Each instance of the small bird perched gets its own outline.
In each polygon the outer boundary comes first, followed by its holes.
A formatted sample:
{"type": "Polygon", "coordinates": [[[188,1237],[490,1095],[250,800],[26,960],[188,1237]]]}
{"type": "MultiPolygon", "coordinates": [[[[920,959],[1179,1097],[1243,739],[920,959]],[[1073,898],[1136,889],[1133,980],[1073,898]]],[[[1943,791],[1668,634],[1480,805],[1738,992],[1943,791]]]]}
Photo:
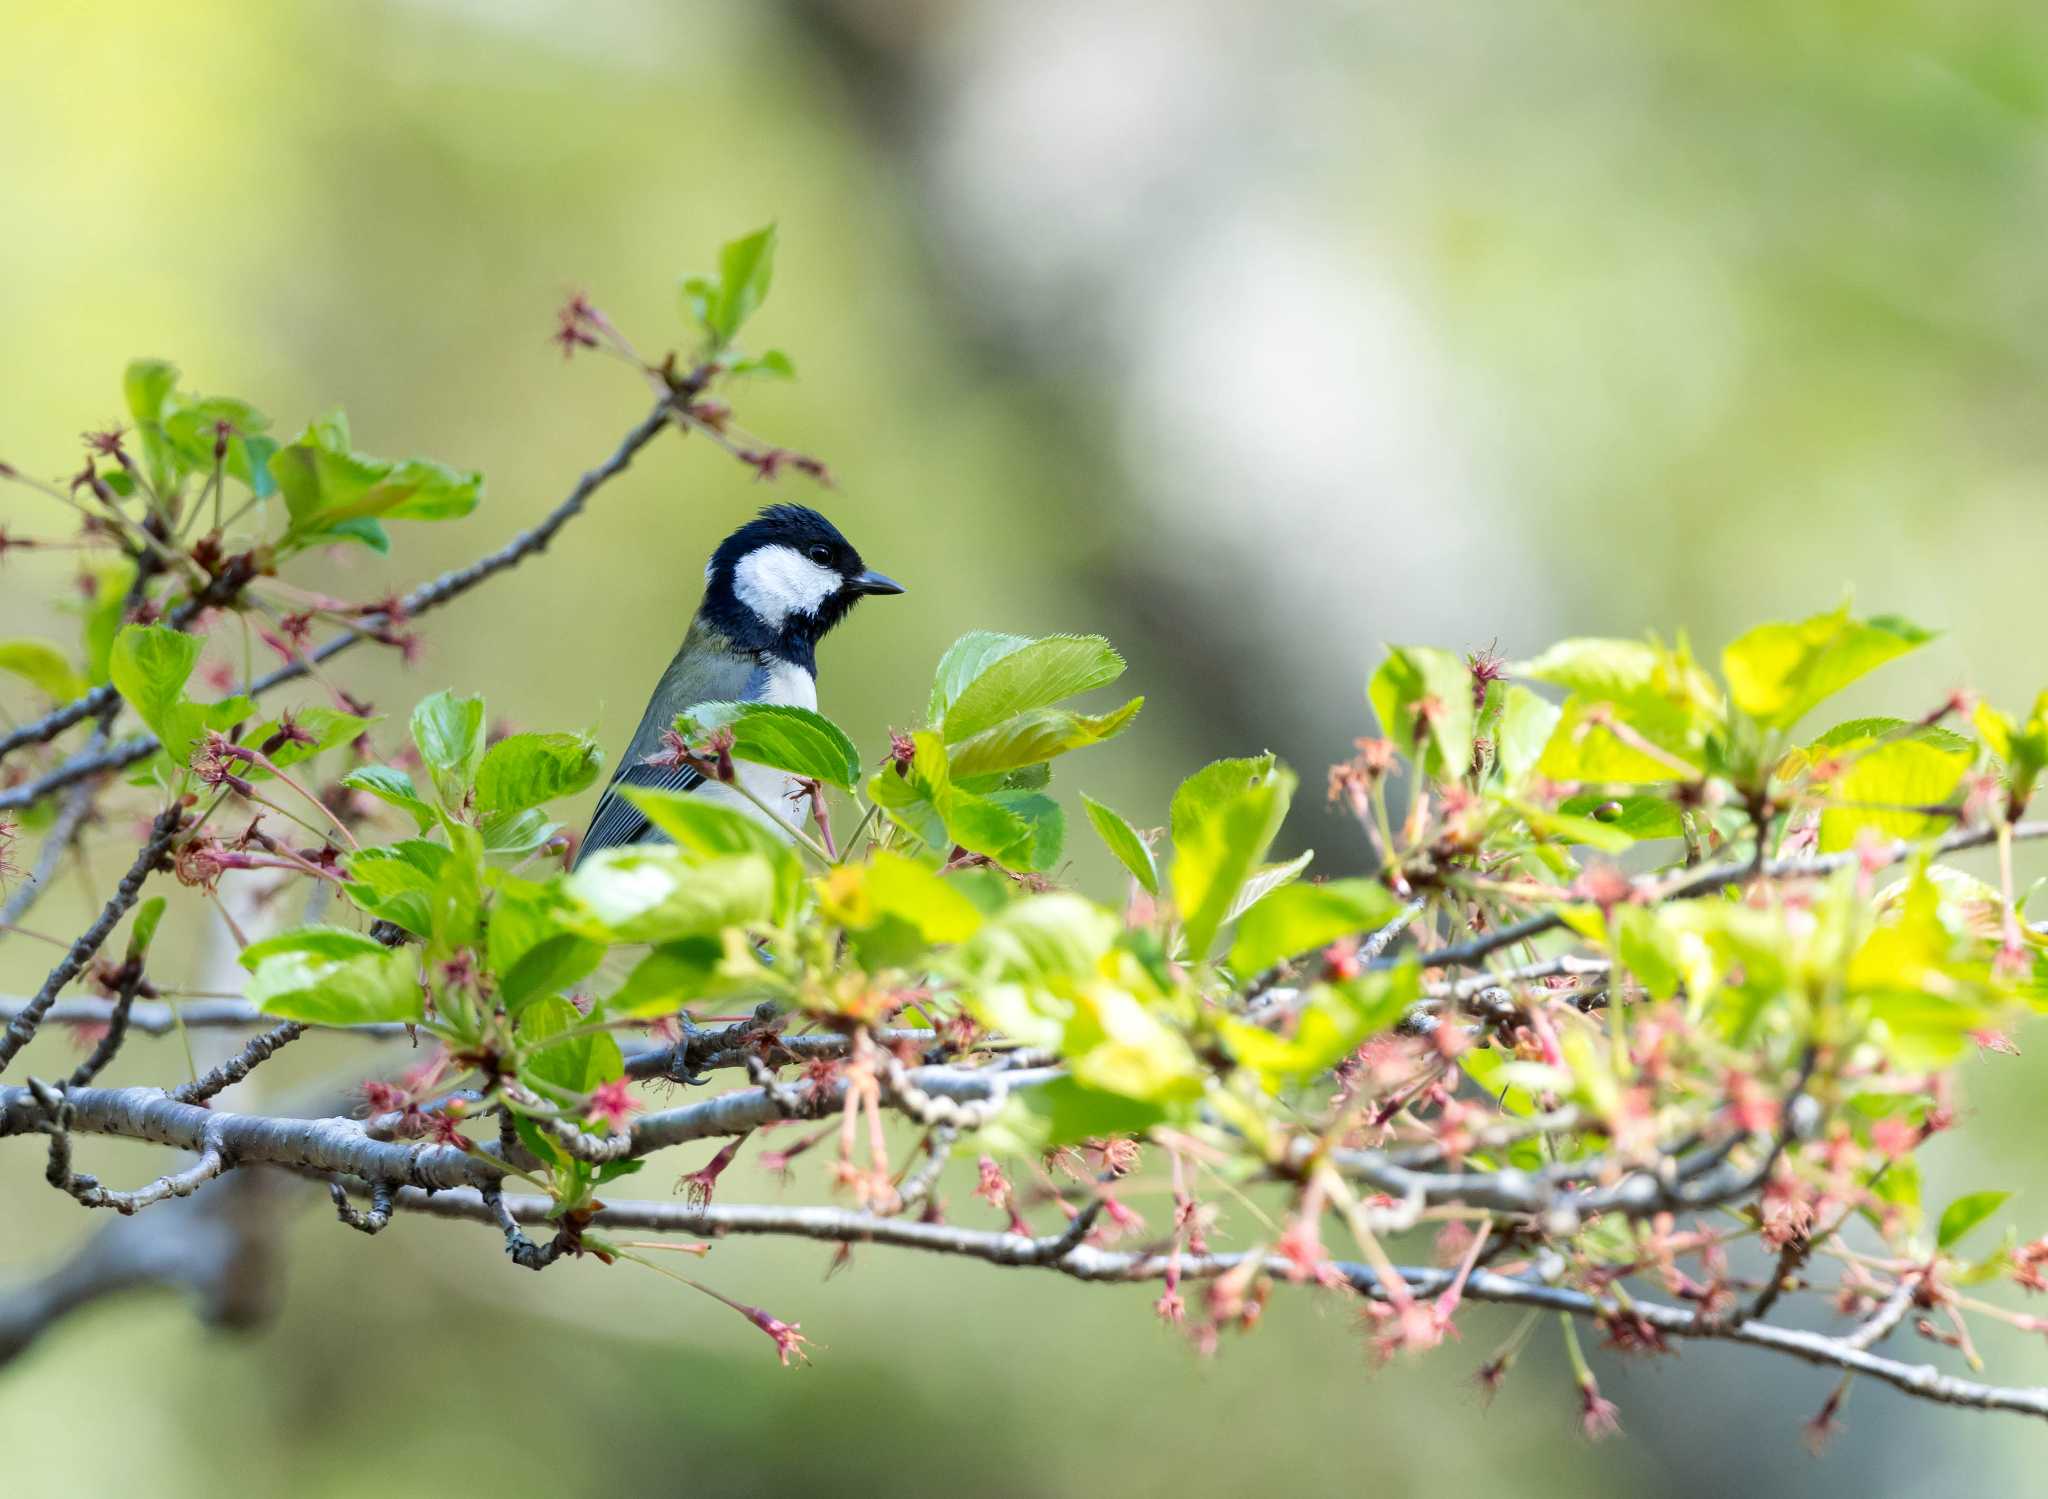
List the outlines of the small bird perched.
{"type": "MultiPolygon", "coordinates": [[[[759,809],[735,791],[683,766],[648,765],[679,712],[706,701],[745,701],[816,708],[816,644],[863,596],[903,593],[900,583],[865,566],[858,552],[824,516],[801,505],[770,506],[719,545],[706,567],[706,591],[679,650],[661,678],[576,853],[578,862],[596,850],[665,839],[623,792],[628,787],[697,791],[759,818],[759,809]]],[[[737,776],[764,803],[782,808],[796,788],[794,778],[771,768],[741,763],[737,776]]]]}

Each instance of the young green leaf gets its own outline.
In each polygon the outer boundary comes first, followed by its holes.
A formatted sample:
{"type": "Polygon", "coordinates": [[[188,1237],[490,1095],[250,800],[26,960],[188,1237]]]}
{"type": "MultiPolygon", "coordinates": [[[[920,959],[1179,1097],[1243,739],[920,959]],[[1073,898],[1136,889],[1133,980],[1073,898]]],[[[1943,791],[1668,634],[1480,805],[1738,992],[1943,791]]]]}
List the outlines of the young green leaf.
{"type": "Polygon", "coordinates": [[[650,789],[627,788],[624,795],[691,859],[744,854],[756,855],[767,862],[774,878],[775,898],[771,914],[777,924],[789,921],[801,897],[803,868],[787,840],[755,818],[697,795],[650,789]]]}
{"type": "Polygon", "coordinates": [[[774,224],[729,242],[722,247],[717,277],[687,277],[681,285],[685,313],[703,328],[714,353],[729,346],[745,322],[764,302],[771,285],[777,234],[774,224]]]}
{"type": "Polygon", "coordinates": [[[941,723],[951,705],[974,680],[998,660],[1033,643],[1031,637],[976,630],[961,636],[942,656],[936,671],[927,715],[931,724],[941,723]]]}
{"type": "Polygon", "coordinates": [[[1787,728],[1814,706],[1873,669],[1934,639],[1933,634],[1892,615],[1861,621],[1851,618],[1846,605],[1836,611],[1795,623],[1771,623],[1749,631],[1724,649],[1722,664],[1733,703],[1768,728],[1787,728]]]}
{"type": "Polygon", "coordinates": [[[1350,879],[1316,884],[1290,884],[1275,890],[1250,907],[1242,917],[1230,953],[1230,966],[1242,979],[1255,976],[1284,960],[1306,954],[1349,936],[1361,936],[1386,924],[1400,908],[1400,899],[1374,880],[1350,879]]]}
{"type": "Polygon", "coordinates": [[[1039,833],[1024,817],[987,795],[967,791],[953,784],[945,746],[937,732],[921,731],[914,736],[914,758],[905,775],[893,763],[886,765],[868,780],[868,794],[897,825],[941,853],[953,844],[988,857],[1007,867],[1022,867],[1041,845],[1039,833]]]}
{"type": "MultiPolygon", "coordinates": [[[[310,707],[261,723],[243,735],[243,742],[262,749],[274,739],[280,741],[266,752],[267,758],[278,768],[285,769],[358,737],[379,719],[359,716],[324,707],[310,707]],[[294,732],[286,732],[287,720],[294,732]]],[[[250,779],[268,779],[269,772],[253,765],[243,771],[250,779]]]]}
{"type": "Polygon", "coordinates": [[[734,735],[733,757],[850,790],[862,774],[859,752],[845,732],[822,714],[798,706],[736,702],[705,702],[690,706],[677,720],[678,731],[693,741],[702,737],[701,730],[728,727],[734,735]]]}
{"type": "Polygon", "coordinates": [[[338,1026],[393,1021],[419,1021],[424,1015],[415,948],[388,949],[367,936],[337,928],[311,927],[287,932],[244,949],[240,962],[253,973],[245,992],[265,1013],[309,1023],[338,1026]]]}
{"type": "Polygon", "coordinates": [[[603,1013],[615,1019],[650,1019],[675,1013],[689,1003],[731,992],[733,986],[719,972],[725,954],[721,943],[713,937],[698,937],[655,946],[634,968],[622,986],[603,1001],[603,1013]]]}
{"type": "Polygon", "coordinates": [[[1950,1249],[1975,1228],[1995,1214],[2014,1194],[2010,1191],[1984,1190],[1962,1196],[1952,1201],[1943,1212],[1937,1226],[1937,1246],[1944,1250],[1950,1249]]]}
{"type": "Polygon", "coordinates": [[[400,770],[388,766],[372,764],[359,767],[343,777],[341,783],[345,787],[366,792],[412,816],[421,832],[435,824],[436,815],[432,806],[419,797],[410,777],[400,770]]]}
{"type": "Polygon", "coordinates": [[[419,702],[410,721],[414,741],[443,806],[453,811],[462,807],[475,781],[485,750],[485,708],[481,697],[457,698],[445,689],[419,702]]]}
{"type": "Polygon", "coordinates": [[[1028,830],[1028,839],[1012,846],[1001,861],[1012,868],[1038,872],[1049,871],[1057,865],[1064,844],[1065,824],[1064,812],[1055,800],[1042,792],[1023,790],[989,792],[986,800],[1021,821],[1028,830]]]}
{"type": "Polygon", "coordinates": [[[561,1092],[581,1095],[624,1074],[623,1056],[615,1039],[604,1031],[567,1035],[585,1025],[586,1017],[567,999],[550,996],[532,1000],[520,1014],[516,1034],[524,1052],[520,1068],[523,1078],[561,1092]],[[567,1039],[549,1041],[560,1035],[567,1039]]]}
{"type": "Polygon", "coordinates": [[[1476,714],[1470,666],[1453,652],[1428,647],[1388,647],[1389,655],[1372,677],[1367,693],[1383,734],[1403,752],[1416,757],[1426,775],[1451,781],[1464,775],[1471,766],[1476,714]]]}
{"type": "Polygon", "coordinates": [[[1217,809],[1267,778],[1275,768],[1276,759],[1270,752],[1256,757],[1217,760],[1203,767],[1181,782],[1172,800],[1170,811],[1171,836],[1176,843],[1189,836],[1196,825],[1213,814],[1217,809]]]}
{"type": "Polygon", "coordinates": [[[950,697],[940,719],[947,744],[957,745],[1004,721],[1113,681],[1123,673],[1125,663],[1102,636],[1092,636],[1046,636],[995,654],[950,697]]]}
{"type": "Polygon", "coordinates": [[[1182,807],[1186,784],[1175,798],[1175,840],[1172,881],[1190,959],[1199,961],[1207,957],[1216,935],[1240,890],[1263,857],[1286,814],[1297,781],[1292,772],[1276,765],[1254,782],[1209,806],[1200,816],[1184,817],[1182,807]]]}
{"type": "Polygon", "coordinates": [[[529,948],[500,980],[497,998],[515,1019],[531,1000],[561,994],[594,973],[607,952],[603,944],[572,933],[560,933],[529,948]]]}
{"type": "Polygon", "coordinates": [[[54,644],[36,639],[13,639],[0,642],[0,670],[21,678],[54,702],[64,703],[83,694],[88,686],[65,655],[54,644]]]}
{"type": "Polygon", "coordinates": [[[562,890],[572,909],[566,915],[570,926],[595,940],[618,942],[669,942],[696,936],[715,936],[726,929],[764,925],[770,921],[775,905],[775,878],[768,861],[756,855],[721,856],[692,863],[675,847],[639,846],[603,850],[586,860],[563,881],[562,890]]]}
{"type": "Polygon", "coordinates": [[[357,906],[373,916],[387,920],[422,938],[432,936],[436,893],[453,857],[449,848],[417,838],[353,851],[347,858],[348,895],[357,906]]]}
{"type": "Polygon", "coordinates": [[[375,545],[382,538],[381,519],[440,520],[458,518],[471,512],[483,497],[483,476],[478,472],[457,470],[423,458],[389,462],[351,451],[345,420],[337,415],[312,424],[292,443],[271,454],[266,467],[286,505],[289,523],[279,545],[291,549],[334,540],[363,540],[375,545]]]}
{"type": "Polygon", "coordinates": [[[537,807],[559,798],[574,795],[592,785],[603,767],[603,751],[587,736],[566,733],[525,733],[510,735],[486,751],[479,766],[476,783],[478,808],[486,812],[511,813],[537,807]]]}
{"type": "Polygon", "coordinates": [[[1057,708],[1043,708],[1019,713],[952,745],[950,754],[954,776],[961,779],[1007,772],[1043,763],[1062,754],[1108,740],[1125,730],[1141,708],[1145,699],[1138,696],[1112,712],[1091,716],[1057,708]]]}
{"type": "Polygon", "coordinates": [[[127,625],[116,635],[109,663],[110,677],[117,691],[168,747],[181,740],[173,712],[185,702],[185,686],[202,653],[203,643],[194,636],[159,625],[127,625]]]}
{"type": "Polygon", "coordinates": [[[1150,847],[1127,820],[1108,807],[1083,793],[1081,798],[1090,821],[1110,851],[1147,893],[1157,896],[1159,887],[1157,863],[1150,847]]]}
{"type": "Polygon", "coordinates": [[[154,895],[141,903],[137,908],[131,924],[130,935],[125,957],[128,963],[139,963],[147,954],[166,908],[166,898],[154,895]]]}
{"type": "Polygon", "coordinates": [[[1806,771],[1814,788],[1829,798],[1821,819],[1820,840],[1824,853],[1851,847],[1866,827],[1889,839],[1932,837],[1952,825],[1952,820],[1933,810],[1948,801],[1977,756],[1977,746],[1965,736],[1936,727],[1892,718],[1868,718],[1842,723],[1780,762],[1780,776],[1806,771]]]}
{"type": "Polygon", "coordinates": [[[160,422],[164,405],[173,392],[179,374],[176,366],[158,359],[137,359],[130,362],[124,374],[124,394],[131,417],[135,423],[143,453],[145,469],[152,487],[159,495],[167,493],[174,481],[171,451],[164,437],[160,422]]]}
{"type": "Polygon", "coordinates": [[[1531,690],[1518,684],[1505,687],[1495,749],[1495,762],[1499,769],[1501,784],[1511,790],[1519,790],[1534,771],[1557,725],[1561,710],[1531,690]]]}

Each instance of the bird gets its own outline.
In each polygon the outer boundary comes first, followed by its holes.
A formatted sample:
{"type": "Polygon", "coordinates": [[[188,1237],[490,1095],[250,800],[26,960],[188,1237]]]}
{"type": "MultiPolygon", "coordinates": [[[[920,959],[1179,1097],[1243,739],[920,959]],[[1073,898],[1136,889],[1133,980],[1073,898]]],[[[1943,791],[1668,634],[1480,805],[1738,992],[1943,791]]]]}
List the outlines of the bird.
{"type": "MultiPolygon", "coordinates": [[[[902,594],[905,588],[891,577],[867,567],[858,551],[824,515],[803,505],[770,505],[719,544],[705,568],[705,591],[681,645],[662,676],[577,848],[572,869],[597,851],[668,840],[624,793],[629,788],[694,792],[774,825],[748,798],[684,765],[649,765],[679,713],[700,702],[735,701],[788,705],[816,711],[817,644],[863,597],[902,594]]],[[[770,807],[787,807],[796,779],[771,768],[742,762],[736,776],[770,807]]]]}

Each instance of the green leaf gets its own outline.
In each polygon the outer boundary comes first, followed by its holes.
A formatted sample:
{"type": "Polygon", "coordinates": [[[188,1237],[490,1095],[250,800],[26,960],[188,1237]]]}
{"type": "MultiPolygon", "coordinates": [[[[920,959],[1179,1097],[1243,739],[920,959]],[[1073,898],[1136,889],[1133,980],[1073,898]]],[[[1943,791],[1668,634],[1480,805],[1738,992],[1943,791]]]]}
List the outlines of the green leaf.
{"type": "Polygon", "coordinates": [[[1266,779],[1278,763],[1270,752],[1261,756],[1213,761],[1188,777],[1178,787],[1172,800],[1170,812],[1171,836],[1176,843],[1188,836],[1197,824],[1214,814],[1216,810],[1266,779]]]}
{"type": "Polygon", "coordinates": [[[1682,815],[1676,804],[1667,797],[1653,794],[1635,794],[1613,797],[1600,793],[1588,793],[1568,798],[1559,804],[1559,812],[1576,818],[1586,818],[1618,830],[1636,840],[1681,837],[1683,833],[1682,815]]]}
{"type": "Polygon", "coordinates": [[[703,326],[715,351],[729,345],[750,316],[763,304],[771,284],[777,233],[774,224],[728,243],[721,248],[718,274],[715,278],[691,277],[683,282],[683,298],[686,314],[703,326]]]}
{"type": "Polygon", "coordinates": [[[177,367],[163,360],[138,358],[129,363],[124,374],[124,396],[139,435],[146,469],[152,486],[160,496],[167,493],[174,481],[171,465],[171,452],[160,425],[163,407],[172,394],[178,377],[177,367]]]}
{"type": "Polygon", "coordinates": [[[1196,816],[1183,811],[1189,782],[1176,794],[1174,811],[1175,839],[1172,882],[1191,960],[1206,959],[1217,933],[1245,881],[1260,862],[1286,814],[1297,781],[1292,772],[1277,765],[1232,794],[1210,803],[1196,816]]]}
{"type": "Polygon", "coordinates": [[[1250,908],[1274,891],[1294,882],[1313,862],[1314,852],[1311,848],[1289,860],[1267,864],[1255,869],[1245,880],[1224,916],[1225,924],[1235,922],[1250,908]]]}
{"type": "Polygon", "coordinates": [[[117,634],[109,660],[110,678],[119,693],[172,752],[185,736],[180,735],[173,711],[185,703],[185,686],[204,648],[200,639],[162,625],[127,625],[117,634]]]}
{"type": "Polygon", "coordinates": [[[846,930],[862,963],[871,969],[909,965],[933,947],[962,943],[973,937],[985,920],[982,912],[957,885],[922,864],[887,850],[877,850],[866,865],[842,865],[827,874],[821,888],[825,916],[846,930]]]}
{"type": "Polygon", "coordinates": [[[230,431],[221,463],[225,474],[248,486],[260,497],[273,489],[267,469],[267,458],[276,451],[277,444],[260,436],[270,428],[269,418],[245,401],[229,397],[172,397],[162,416],[162,435],[186,471],[208,474],[213,470],[218,427],[224,422],[230,431]]]}
{"type": "MultiPolygon", "coordinates": [[[[288,716],[299,731],[312,737],[310,744],[295,738],[266,753],[271,762],[281,769],[286,769],[356,738],[380,719],[359,716],[323,707],[312,707],[291,712],[288,716]]],[[[282,731],[283,717],[266,721],[245,733],[242,742],[261,749],[271,738],[282,731]]],[[[250,765],[243,773],[253,779],[267,779],[269,772],[250,765]]]]}
{"type": "Polygon", "coordinates": [[[656,946],[636,965],[622,986],[604,1001],[603,1010],[608,1019],[649,1019],[674,1013],[691,1002],[729,991],[732,986],[718,972],[725,956],[722,943],[713,937],[700,937],[656,946]]]}
{"type": "Polygon", "coordinates": [[[1074,1008],[1060,1044],[1071,1074],[1082,1085],[1128,1097],[1159,1102],[1200,1098],[1203,1070],[1187,1041],[1130,991],[1112,982],[1077,985],[1072,996],[1074,1008]]]}
{"type": "Polygon", "coordinates": [[[349,788],[364,791],[412,815],[421,831],[427,830],[437,820],[433,808],[418,796],[410,777],[400,770],[382,765],[366,765],[353,770],[342,778],[341,784],[349,788]]]}
{"type": "Polygon", "coordinates": [[[987,800],[1020,820],[1028,830],[1028,841],[1011,847],[1003,861],[1011,867],[1037,872],[1049,871],[1057,865],[1063,847],[1065,830],[1064,812],[1055,800],[1040,791],[1016,790],[989,793],[987,800]]]}
{"type": "Polygon", "coordinates": [[[337,1026],[391,1021],[416,1022],[424,1017],[415,948],[389,949],[361,934],[330,927],[308,927],[285,933],[244,949],[240,961],[253,974],[244,991],[265,1013],[309,1023],[337,1026]]]}
{"type": "Polygon", "coordinates": [[[1646,784],[1696,778],[1706,723],[1692,707],[1654,699],[1637,699],[1623,704],[1576,695],[1567,699],[1557,725],[1537,765],[1538,773],[1550,779],[1646,784]],[[1614,732],[1608,720],[1615,720],[1666,754],[1660,756],[1635,745],[1614,732]]]}
{"type": "Polygon", "coordinates": [[[1144,699],[1139,697],[1106,714],[1086,715],[1059,708],[1042,708],[1018,714],[951,746],[952,771],[957,779],[1007,772],[1042,763],[1067,752],[1106,741],[1125,730],[1143,706],[1144,699]]]}
{"type": "Polygon", "coordinates": [[[1596,701],[1629,702],[1646,695],[1661,695],[1660,682],[1670,671],[1669,653],[1648,642],[1627,639],[1578,637],[1559,642],[1532,660],[1515,664],[1513,674],[1549,682],[1596,701]]]}
{"type": "Polygon", "coordinates": [[[127,558],[83,562],[81,582],[89,585],[89,592],[82,608],[84,657],[89,678],[95,684],[108,682],[113,643],[119,630],[124,628],[124,601],[137,573],[134,563],[127,558]]]}
{"type": "Polygon", "coordinates": [[[1465,775],[1472,762],[1476,712],[1470,666],[1455,653],[1431,647],[1388,647],[1389,655],[1372,677],[1367,693],[1383,734],[1407,754],[1416,758],[1426,776],[1453,781],[1465,775]]]}
{"type": "Polygon", "coordinates": [[[582,1095],[624,1074],[623,1057],[615,1039],[606,1031],[586,1032],[549,1045],[549,1038],[576,1030],[585,1024],[585,1017],[569,1000],[551,996],[532,1000],[521,1013],[515,1033],[522,1046],[531,1048],[522,1059],[521,1076],[565,1093],[582,1095]]]}
{"type": "Polygon", "coordinates": [[[1319,984],[1312,990],[1289,1034],[1283,1035],[1234,1017],[1225,1017],[1219,1028],[1224,1044],[1238,1063],[1258,1073],[1269,1092],[1322,1075],[1352,1052],[1369,1037],[1392,1026],[1417,996],[1419,980],[1415,964],[1404,964],[1395,970],[1367,975],[1345,984],[1319,984]]]}
{"type": "Polygon", "coordinates": [[[669,942],[691,937],[716,935],[728,928],[766,925],[771,919],[775,903],[775,877],[767,860],[753,854],[709,858],[693,864],[675,847],[632,847],[601,850],[565,878],[561,889],[573,908],[570,925],[594,939],[621,942],[669,942]]]}
{"type": "Polygon", "coordinates": [[[750,376],[764,376],[782,380],[792,380],[796,378],[796,371],[790,357],[780,350],[769,349],[757,357],[739,360],[729,367],[728,374],[735,377],[750,376]]]}
{"type": "Polygon", "coordinates": [[[1242,978],[1259,974],[1281,961],[1322,948],[1346,936],[1363,934],[1385,925],[1401,907],[1399,899],[1376,881],[1352,879],[1316,884],[1293,884],[1277,889],[1249,908],[1240,922],[1230,953],[1230,967],[1242,978]]]}
{"type": "Polygon", "coordinates": [[[54,702],[65,703],[81,695],[87,690],[87,684],[72,666],[69,660],[55,645],[36,639],[13,639],[0,642],[0,670],[22,678],[54,702]]]}
{"type": "Polygon", "coordinates": [[[595,781],[603,766],[603,754],[595,742],[586,736],[566,733],[524,733],[511,735],[489,748],[480,762],[476,777],[477,806],[485,812],[518,812],[583,791],[595,781]]]}
{"type": "Polygon", "coordinates": [[[435,896],[453,856],[448,848],[418,838],[355,851],[348,856],[345,866],[351,883],[346,889],[353,903],[370,914],[391,922],[422,938],[432,937],[435,896]]]}
{"type": "Polygon", "coordinates": [[[772,225],[730,242],[721,248],[719,270],[720,299],[715,313],[714,330],[721,345],[730,342],[753,313],[764,303],[770,289],[777,238],[776,226],[772,225]]]}
{"type": "Polygon", "coordinates": [[[563,829],[561,823],[548,819],[538,808],[529,810],[489,812],[483,815],[478,824],[484,854],[505,858],[523,857],[539,849],[563,829]]]}
{"type": "Polygon", "coordinates": [[[333,539],[382,540],[380,519],[443,520],[466,516],[482,500],[483,478],[478,472],[458,470],[425,459],[386,461],[351,451],[345,419],[338,414],[308,426],[298,439],[269,456],[268,474],[284,497],[290,523],[279,544],[295,548],[333,539]]]}
{"type": "Polygon", "coordinates": [[[1900,618],[1887,616],[1861,621],[1850,618],[1846,605],[1833,613],[1818,615],[1801,622],[1767,624],[1742,635],[1724,650],[1722,664],[1733,703],[1768,728],[1787,728],[1812,707],[1870,671],[1934,638],[1932,634],[1900,618]]]}
{"type": "Polygon", "coordinates": [[[411,723],[413,739],[444,808],[460,810],[474,783],[485,752],[485,710],[482,697],[457,698],[445,689],[421,701],[414,710],[411,723]]]}
{"type": "MultiPolygon", "coordinates": [[[[935,716],[949,745],[959,744],[1004,721],[1115,680],[1126,668],[1123,660],[1102,636],[1060,636],[1031,640],[983,657],[977,670],[948,699],[935,716]]],[[[990,637],[991,645],[1016,637],[990,637]]],[[[948,671],[947,661],[941,664],[942,680],[948,671]]]]}
{"type": "Polygon", "coordinates": [[[1953,825],[1949,817],[1905,809],[1943,805],[1951,798],[1976,757],[1976,748],[1967,738],[1938,728],[1892,719],[1867,719],[1839,725],[1798,755],[1815,770],[1815,783],[1830,800],[1821,817],[1820,843],[1823,853],[1851,848],[1866,827],[1887,838],[1912,839],[1934,836],[1953,825]]]}
{"type": "Polygon", "coordinates": [[[1937,1229],[1937,1244],[1943,1250],[1951,1248],[1975,1228],[1995,1214],[2014,1194],[2010,1191],[1986,1190],[1973,1193],[1954,1199],[1942,1213],[1937,1229]]]}
{"type": "Polygon", "coordinates": [[[962,636],[943,654],[936,671],[927,717],[934,725],[941,723],[954,700],[985,670],[1003,657],[1033,643],[1031,637],[976,630],[962,636]]]}
{"type": "Polygon", "coordinates": [[[545,939],[526,950],[499,982],[498,997],[508,1013],[517,1018],[522,1008],[534,999],[558,995],[593,974],[605,956],[605,945],[566,931],[545,939]]]}
{"type": "Polygon", "coordinates": [[[692,860],[744,854],[756,855],[767,863],[773,876],[775,896],[770,916],[777,925],[790,921],[801,899],[803,869],[792,847],[781,835],[745,813],[692,794],[627,787],[624,795],[637,807],[692,860]]]}
{"type": "Polygon", "coordinates": [[[131,924],[130,935],[125,957],[129,963],[138,962],[146,956],[154,938],[167,904],[163,896],[154,896],[142,902],[137,908],[131,924]]]}
{"type": "Polygon", "coordinates": [[[986,983],[1044,984],[1056,978],[1075,978],[1092,974],[1115,940],[1119,923],[1111,913],[1078,896],[1060,891],[1022,899],[993,914],[959,953],[962,967],[986,983]]]}
{"type": "Polygon", "coordinates": [[[1157,864],[1149,845],[1126,819],[1108,807],[1083,793],[1081,797],[1087,816],[1106,846],[1143,889],[1156,897],[1159,889],[1157,864]]]}
{"type": "Polygon", "coordinates": [[[1510,789],[1520,789],[1534,771],[1561,715],[1560,709],[1529,689],[1518,684],[1505,687],[1494,755],[1502,784],[1510,789]]]}
{"type": "Polygon", "coordinates": [[[698,730],[729,727],[735,737],[732,756],[849,790],[857,783],[862,769],[858,750],[840,727],[819,713],[798,706],[735,702],[706,702],[690,706],[677,720],[677,730],[693,741],[702,737],[698,730]]]}
{"type": "Polygon", "coordinates": [[[1007,867],[1021,867],[1044,845],[1041,833],[1029,820],[990,797],[964,790],[952,783],[946,750],[937,732],[921,731],[914,736],[914,756],[907,774],[899,774],[896,764],[887,764],[868,781],[868,793],[899,826],[941,853],[954,844],[986,856],[1007,867]]]}
{"type": "Polygon", "coordinates": [[[1029,1135],[1033,1148],[1043,1150],[1087,1140],[1140,1133],[1173,1117],[1170,1105],[1153,1100],[1135,1098],[1086,1086],[1070,1077],[1062,1077],[1016,1094],[1013,1107],[1034,1121],[1029,1135]]]}
{"type": "Polygon", "coordinates": [[[1617,825],[1560,811],[1552,812],[1516,798],[1503,798],[1504,803],[1519,815],[1538,839],[1550,839],[1575,846],[1586,846],[1605,853],[1619,853],[1633,845],[1633,837],[1617,825]]]}

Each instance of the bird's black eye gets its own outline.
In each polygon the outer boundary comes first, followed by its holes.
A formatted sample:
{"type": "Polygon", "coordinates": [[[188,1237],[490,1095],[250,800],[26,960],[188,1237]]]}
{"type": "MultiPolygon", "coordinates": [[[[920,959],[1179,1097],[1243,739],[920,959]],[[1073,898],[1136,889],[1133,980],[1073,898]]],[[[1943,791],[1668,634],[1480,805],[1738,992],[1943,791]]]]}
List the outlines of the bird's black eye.
{"type": "Polygon", "coordinates": [[[816,544],[809,548],[807,554],[810,560],[820,565],[830,565],[832,554],[830,548],[823,544],[816,544]]]}

